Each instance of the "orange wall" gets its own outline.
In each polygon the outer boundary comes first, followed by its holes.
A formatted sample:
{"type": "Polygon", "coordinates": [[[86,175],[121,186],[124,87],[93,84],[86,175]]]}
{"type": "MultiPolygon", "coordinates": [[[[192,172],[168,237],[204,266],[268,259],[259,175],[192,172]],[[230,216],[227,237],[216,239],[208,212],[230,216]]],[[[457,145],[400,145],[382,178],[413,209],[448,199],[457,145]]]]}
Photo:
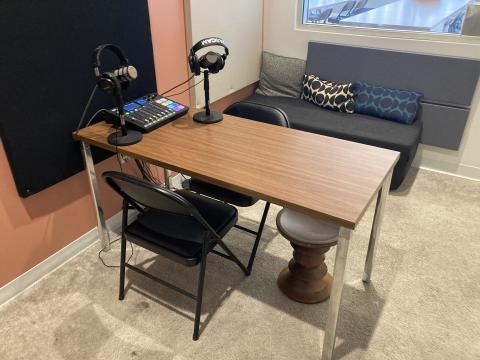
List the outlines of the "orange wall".
{"type": "MultiPolygon", "coordinates": [[[[40,193],[25,199],[18,197],[4,150],[0,143],[0,287],[6,284],[87,232],[96,226],[95,215],[85,172],[80,173],[40,193]]],[[[152,34],[156,68],[157,84],[159,92],[187,79],[186,48],[183,0],[149,0],[152,34]]],[[[106,213],[109,217],[119,210],[119,200],[107,189],[101,180],[101,190],[106,213]]],[[[117,168],[115,159],[108,159],[97,166],[98,175],[108,169],[117,168]]],[[[188,92],[175,98],[179,101],[188,103],[188,92]]]]}

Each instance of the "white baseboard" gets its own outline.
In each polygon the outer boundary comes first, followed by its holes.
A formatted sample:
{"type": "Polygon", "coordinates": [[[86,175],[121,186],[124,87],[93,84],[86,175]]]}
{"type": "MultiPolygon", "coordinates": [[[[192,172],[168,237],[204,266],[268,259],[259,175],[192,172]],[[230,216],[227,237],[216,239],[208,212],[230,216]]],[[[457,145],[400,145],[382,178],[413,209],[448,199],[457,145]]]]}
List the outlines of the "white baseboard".
{"type": "MultiPolygon", "coordinates": [[[[97,242],[99,238],[96,227],[91,230],[46,259],[12,281],[0,288],[0,305],[1,305],[12,299],[28,288],[78,255],[97,242]]],[[[115,230],[121,228],[121,212],[107,220],[107,227],[111,230],[115,230]]]]}
{"type": "Polygon", "coordinates": [[[458,151],[449,150],[420,144],[420,145],[412,166],[453,176],[474,180],[480,180],[480,167],[475,165],[462,163],[462,154],[458,151]]]}
{"type": "Polygon", "coordinates": [[[445,162],[437,161],[430,161],[423,164],[417,165],[420,169],[436,172],[448,175],[467,179],[471,180],[480,181],[480,168],[475,167],[467,165],[459,164],[453,165],[449,163],[445,162]]]}

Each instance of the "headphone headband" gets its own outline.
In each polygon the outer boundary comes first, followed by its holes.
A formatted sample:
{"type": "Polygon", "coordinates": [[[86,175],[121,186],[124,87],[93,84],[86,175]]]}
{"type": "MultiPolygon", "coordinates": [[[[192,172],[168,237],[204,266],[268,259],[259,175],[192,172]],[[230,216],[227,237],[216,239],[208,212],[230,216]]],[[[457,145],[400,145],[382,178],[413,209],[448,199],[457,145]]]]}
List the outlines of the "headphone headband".
{"type": "Polygon", "coordinates": [[[206,38],[199,41],[192,47],[190,51],[191,55],[193,55],[200,50],[207,47],[212,46],[220,46],[224,48],[225,50],[225,56],[229,56],[229,50],[227,45],[224,40],[221,39],[217,37],[209,37],[211,38],[206,38]]]}
{"type": "Polygon", "coordinates": [[[121,65],[124,66],[128,66],[128,60],[124,53],[122,49],[117,46],[113,44],[104,44],[99,46],[95,49],[95,50],[93,54],[93,63],[94,69],[100,73],[99,69],[101,65],[100,59],[101,55],[104,50],[108,50],[116,55],[120,61],[121,65]]]}

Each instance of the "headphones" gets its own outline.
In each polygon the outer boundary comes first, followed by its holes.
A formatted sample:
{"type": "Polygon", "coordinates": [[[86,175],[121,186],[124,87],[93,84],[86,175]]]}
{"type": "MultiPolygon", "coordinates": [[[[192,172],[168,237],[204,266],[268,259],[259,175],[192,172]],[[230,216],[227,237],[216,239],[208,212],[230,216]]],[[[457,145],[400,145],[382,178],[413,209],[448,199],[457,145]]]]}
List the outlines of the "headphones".
{"type": "Polygon", "coordinates": [[[138,72],[134,66],[130,65],[124,53],[118,46],[111,44],[104,44],[99,46],[94,50],[93,57],[93,64],[96,81],[99,88],[104,92],[110,95],[114,95],[116,91],[121,89],[125,90],[131,81],[135,80],[138,76],[138,72]],[[100,72],[101,64],[100,59],[101,55],[104,50],[107,50],[116,55],[120,62],[120,67],[110,72],[100,72]]]}
{"type": "Polygon", "coordinates": [[[191,48],[188,60],[191,72],[198,76],[201,72],[201,68],[209,70],[209,72],[214,74],[217,73],[224,68],[226,60],[229,54],[229,49],[225,42],[221,39],[217,37],[211,37],[199,41],[191,48]],[[223,55],[210,51],[203,55],[199,59],[196,54],[199,50],[211,46],[220,46],[224,48],[225,52],[223,55]]]}

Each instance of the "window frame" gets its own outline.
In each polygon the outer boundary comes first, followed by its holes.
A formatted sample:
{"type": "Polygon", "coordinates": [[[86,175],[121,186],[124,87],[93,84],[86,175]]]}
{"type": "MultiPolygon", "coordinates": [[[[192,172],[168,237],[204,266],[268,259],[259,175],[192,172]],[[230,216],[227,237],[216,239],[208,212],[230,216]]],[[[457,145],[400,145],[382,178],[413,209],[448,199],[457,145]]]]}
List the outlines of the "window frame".
{"type": "Polygon", "coordinates": [[[309,31],[327,34],[334,34],[371,37],[399,39],[405,39],[425,41],[433,41],[449,43],[476,45],[480,44],[480,36],[471,36],[459,34],[442,33],[434,32],[380,28],[359,27],[347,25],[327,24],[306,24],[303,22],[304,18],[304,9],[305,3],[310,0],[296,0],[296,23],[295,30],[309,31]]]}

